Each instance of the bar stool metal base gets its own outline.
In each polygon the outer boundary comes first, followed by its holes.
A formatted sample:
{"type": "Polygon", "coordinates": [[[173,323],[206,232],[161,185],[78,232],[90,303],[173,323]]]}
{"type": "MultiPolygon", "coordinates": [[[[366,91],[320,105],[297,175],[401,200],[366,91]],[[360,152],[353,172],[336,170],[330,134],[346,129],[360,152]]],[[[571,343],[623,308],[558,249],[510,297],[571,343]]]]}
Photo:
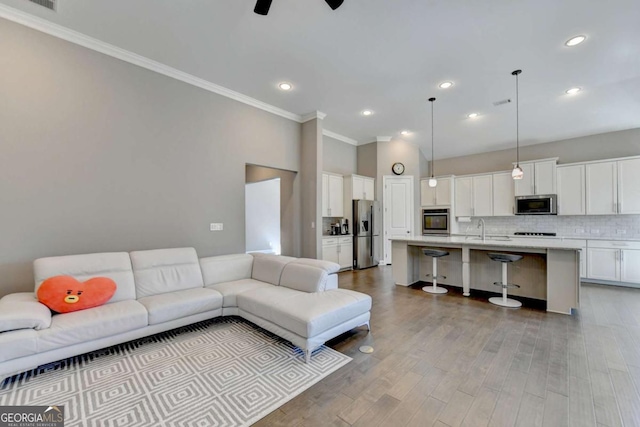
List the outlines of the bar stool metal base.
{"type": "Polygon", "coordinates": [[[496,305],[504,307],[513,308],[518,308],[522,306],[521,302],[513,299],[500,297],[491,297],[490,299],[489,297],[489,302],[496,305]]]}
{"type": "Polygon", "coordinates": [[[421,289],[424,291],[433,294],[445,294],[449,291],[447,289],[442,287],[436,286],[425,286],[421,289]]]}

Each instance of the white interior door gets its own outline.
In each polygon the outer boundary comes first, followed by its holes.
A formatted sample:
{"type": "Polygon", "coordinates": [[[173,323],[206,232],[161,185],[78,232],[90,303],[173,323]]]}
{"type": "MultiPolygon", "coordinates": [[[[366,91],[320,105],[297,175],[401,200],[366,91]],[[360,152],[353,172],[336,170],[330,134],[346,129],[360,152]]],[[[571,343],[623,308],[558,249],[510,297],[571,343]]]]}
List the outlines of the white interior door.
{"type": "Polygon", "coordinates": [[[405,238],[412,234],[413,226],[414,186],[413,177],[407,176],[403,177],[383,176],[383,215],[384,227],[383,250],[383,259],[385,264],[391,264],[392,260],[391,253],[391,239],[395,237],[400,237],[405,238]]]}

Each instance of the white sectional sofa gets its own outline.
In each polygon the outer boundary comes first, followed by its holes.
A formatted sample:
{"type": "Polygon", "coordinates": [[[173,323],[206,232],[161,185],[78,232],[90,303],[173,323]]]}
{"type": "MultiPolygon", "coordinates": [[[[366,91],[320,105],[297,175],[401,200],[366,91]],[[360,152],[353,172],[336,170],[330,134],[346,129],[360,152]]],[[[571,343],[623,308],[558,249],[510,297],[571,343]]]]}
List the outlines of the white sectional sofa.
{"type": "Polygon", "coordinates": [[[179,248],[117,253],[103,253],[44,258],[34,261],[35,291],[49,276],[70,275],[81,281],[94,277],[109,277],[117,283],[117,291],[107,304],[94,308],[63,314],[54,314],[36,299],[35,293],[19,293],[7,295],[0,300],[0,361],[0,379],[48,363],[219,316],[238,315],[261,327],[290,341],[305,352],[305,360],[309,362],[312,351],[328,340],[358,326],[369,325],[371,300],[369,295],[338,288],[337,272],[340,265],[324,261],[258,254],[254,255],[243,254],[211,257],[199,259],[194,248],[179,248]]]}

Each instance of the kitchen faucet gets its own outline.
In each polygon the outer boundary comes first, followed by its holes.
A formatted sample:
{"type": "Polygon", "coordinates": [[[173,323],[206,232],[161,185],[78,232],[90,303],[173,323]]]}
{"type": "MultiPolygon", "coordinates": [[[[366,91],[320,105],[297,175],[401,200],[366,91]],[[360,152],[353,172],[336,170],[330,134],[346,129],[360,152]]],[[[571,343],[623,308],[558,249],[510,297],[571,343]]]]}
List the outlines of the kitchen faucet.
{"type": "Polygon", "coordinates": [[[485,231],[485,222],[483,218],[479,218],[478,224],[478,228],[481,228],[481,236],[483,243],[485,240],[485,236],[486,238],[485,231]]]}

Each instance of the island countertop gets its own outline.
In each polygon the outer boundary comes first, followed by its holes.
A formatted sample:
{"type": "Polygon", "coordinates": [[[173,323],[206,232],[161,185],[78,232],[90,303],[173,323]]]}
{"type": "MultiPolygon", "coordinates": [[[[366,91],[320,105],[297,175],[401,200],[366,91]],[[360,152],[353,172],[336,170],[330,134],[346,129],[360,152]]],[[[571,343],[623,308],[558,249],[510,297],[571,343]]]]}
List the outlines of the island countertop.
{"type": "Polygon", "coordinates": [[[544,249],[567,250],[579,250],[586,246],[586,240],[564,239],[550,239],[520,238],[508,239],[497,237],[487,236],[484,241],[478,236],[469,237],[457,236],[436,236],[409,235],[393,237],[389,240],[403,242],[412,245],[443,245],[462,246],[485,247],[497,247],[517,249],[544,249]]]}
{"type": "Polygon", "coordinates": [[[542,262],[536,270],[533,286],[543,287],[548,311],[566,314],[571,314],[573,308],[579,308],[580,276],[580,261],[582,249],[586,246],[586,240],[523,238],[510,238],[495,236],[486,236],[484,241],[478,236],[426,236],[409,234],[405,236],[395,236],[391,238],[392,262],[392,272],[395,283],[402,286],[408,286],[419,281],[425,272],[421,272],[420,264],[424,257],[420,250],[421,246],[452,249],[452,260],[448,263],[458,262],[464,296],[469,296],[472,284],[476,287],[486,283],[494,282],[492,270],[498,267],[485,256],[478,260],[477,255],[481,252],[509,252],[526,254],[525,258],[535,259],[535,253],[542,256],[542,262]]]}

